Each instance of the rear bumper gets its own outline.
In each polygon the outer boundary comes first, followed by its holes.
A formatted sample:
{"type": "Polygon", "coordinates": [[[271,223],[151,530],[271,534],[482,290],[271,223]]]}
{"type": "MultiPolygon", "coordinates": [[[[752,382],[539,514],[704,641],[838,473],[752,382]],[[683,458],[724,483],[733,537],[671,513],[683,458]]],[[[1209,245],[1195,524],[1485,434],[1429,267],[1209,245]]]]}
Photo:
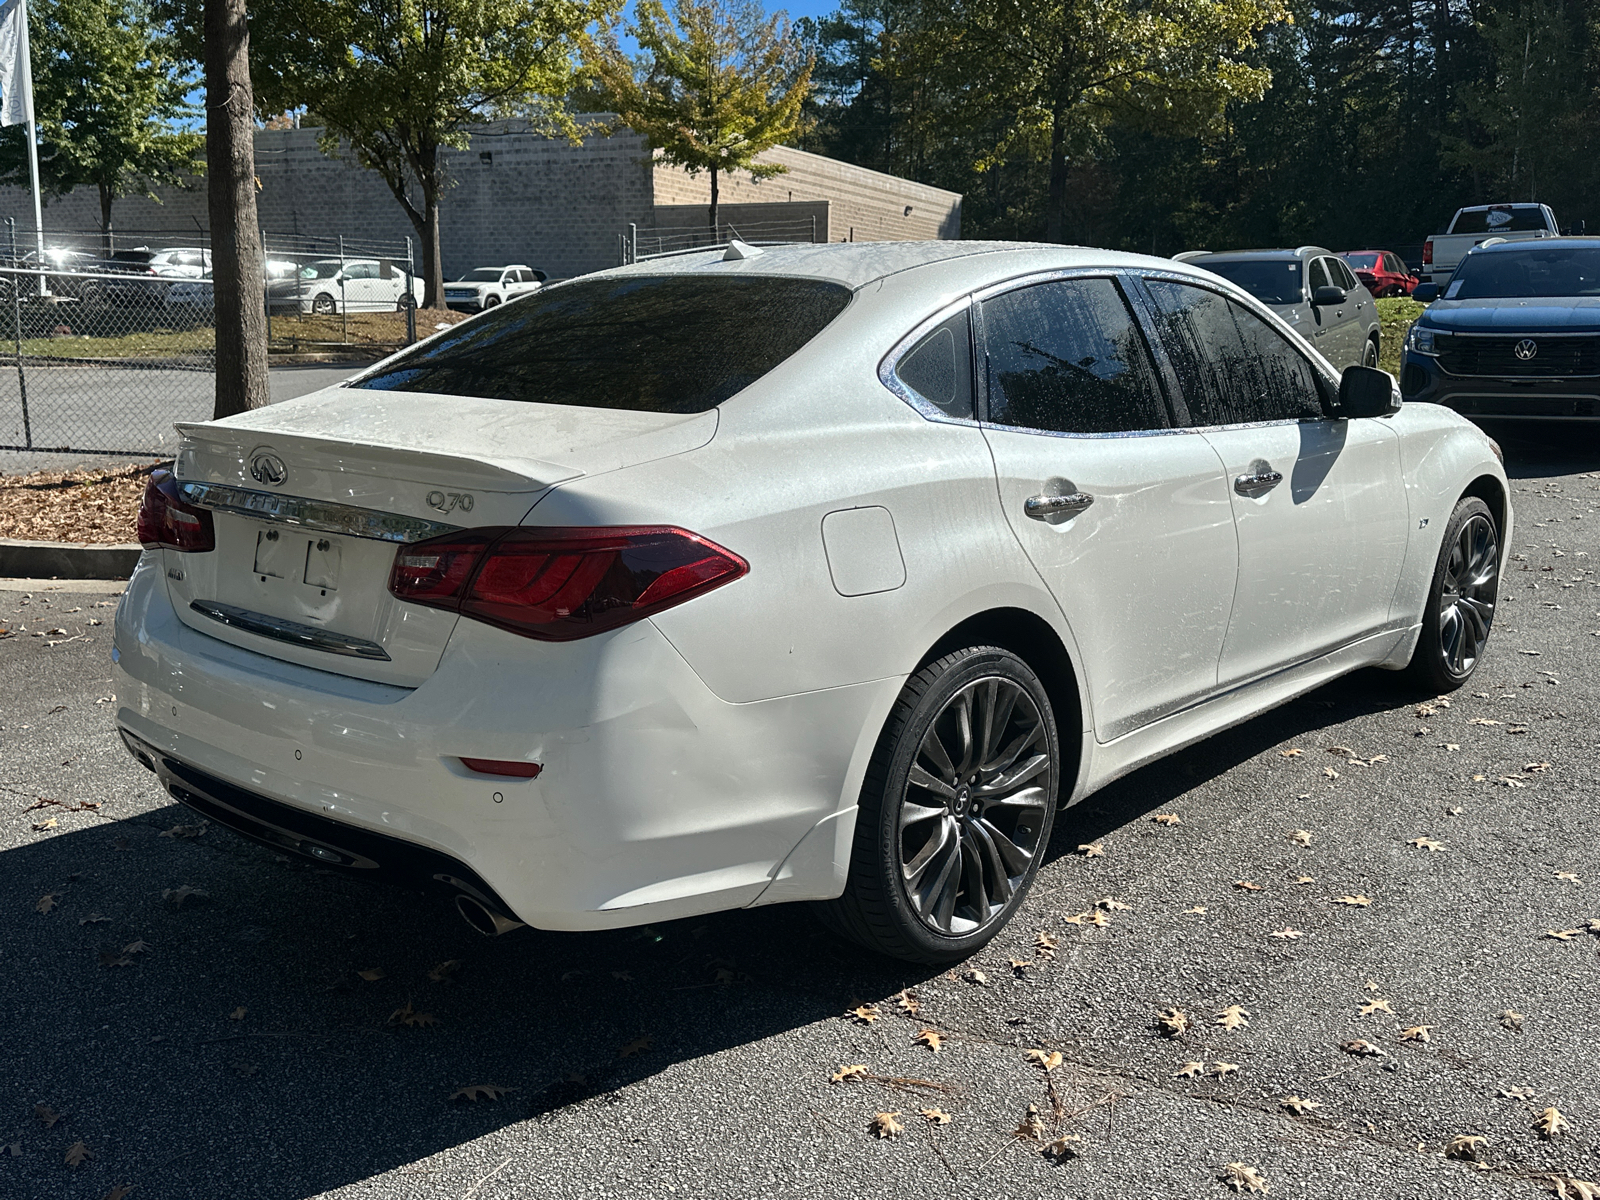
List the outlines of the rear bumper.
{"type": "Polygon", "coordinates": [[[172,794],[251,838],[337,866],[480,893],[485,904],[536,928],[575,930],[620,927],[749,905],[777,879],[784,899],[827,898],[844,886],[842,857],[791,853],[818,824],[852,808],[861,772],[901,680],[891,679],[747,704],[728,704],[714,695],[650,621],[573,643],[539,643],[463,620],[434,674],[416,689],[371,683],[262,656],[189,628],[176,617],[157,566],[148,555],[132,578],[117,615],[116,720],[129,745],[142,747],[172,794]],[[541,762],[538,779],[491,777],[467,771],[461,757],[541,762]],[[379,864],[377,868],[329,860],[311,846],[379,864]]]}
{"type": "Polygon", "coordinates": [[[1508,379],[1485,376],[1456,376],[1444,371],[1433,357],[1406,351],[1402,357],[1400,384],[1404,401],[1441,404],[1469,418],[1504,420],[1600,420],[1600,378],[1584,377],[1569,379],[1537,378],[1508,379]]]}

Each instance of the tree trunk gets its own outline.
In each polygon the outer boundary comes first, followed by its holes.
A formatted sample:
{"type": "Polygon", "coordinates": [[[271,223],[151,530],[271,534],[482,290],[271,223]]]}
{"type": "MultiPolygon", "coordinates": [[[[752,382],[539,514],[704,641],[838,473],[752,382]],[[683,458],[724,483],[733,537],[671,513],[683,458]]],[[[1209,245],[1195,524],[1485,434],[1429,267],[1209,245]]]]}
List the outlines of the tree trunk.
{"type": "Polygon", "coordinates": [[[709,222],[712,245],[718,241],[718,199],[719,195],[718,178],[718,169],[713,166],[710,170],[710,197],[709,222]]]}
{"type": "Polygon", "coordinates": [[[115,251],[111,213],[114,199],[111,188],[103,182],[98,184],[101,215],[102,256],[108,260],[115,251]]]}
{"type": "Polygon", "coordinates": [[[1047,209],[1047,220],[1045,240],[1052,243],[1061,243],[1065,241],[1065,211],[1068,168],[1065,146],[1065,123],[1063,111],[1056,109],[1052,122],[1047,209]]]}
{"type": "Polygon", "coordinates": [[[421,241],[425,290],[423,307],[442,310],[447,308],[443,295],[444,277],[440,236],[440,182],[436,176],[431,176],[423,181],[423,202],[424,224],[421,241]]]}
{"type": "Polygon", "coordinates": [[[257,218],[253,148],[253,96],[248,62],[249,39],[245,0],[204,0],[204,54],[208,209],[211,223],[216,355],[215,419],[265,406],[269,401],[263,253],[257,218]]]}

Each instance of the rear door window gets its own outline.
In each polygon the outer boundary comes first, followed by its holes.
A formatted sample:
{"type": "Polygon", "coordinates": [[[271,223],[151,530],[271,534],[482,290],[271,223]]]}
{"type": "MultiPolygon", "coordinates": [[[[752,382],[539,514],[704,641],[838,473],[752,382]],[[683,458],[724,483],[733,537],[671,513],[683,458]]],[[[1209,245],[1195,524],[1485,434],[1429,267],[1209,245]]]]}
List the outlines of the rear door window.
{"type": "Polygon", "coordinates": [[[852,295],[847,286],[824,280],[776,277],[723,277],[683,274],[663,276],[614,276],[580,280],[543,289],[512,305],[503,305],[391,360],[380,370],[356,379],[350,386],[372,390],[405,391],[600,408],[687,414],[708,411],[758,380],[805,345],[845,309],[852,295]]]}
{"type": "Polygon", "coordinates": [[[1155,278],[1147,282],[1157,307],[1157,323],[1192,424],[1201,427],[1322,417],[1322,409],[1314,367],[1284,336],[1241,306],[1208,289],[1155,278]]]}
{"type": "Polygon", "coordinates": [[[1327,272],[1324,259],[1318,258],[1311,261],[1308,272],[1309,289],[1314,297],[1317,288],[1332,285],[1327,272]]]}
{"type": "Polygon", "coordinates": [[[1353,290],[1359,286],[1359,282],[1346,264],[1342,260],[1334,258],[1326,260],[1334,277],[1334,283],[1348,291],[1353,290]]]}
{"type": "Polygon", "coordinates": [[[1171,426],[1148,349],[1120,288],[1109,278],[1051,281],[1021,288],[983,302],[983,316],[989,420],[996,424],[1038,431],[1074,433],[1119,433],[1164,428],[1171,426]]]}

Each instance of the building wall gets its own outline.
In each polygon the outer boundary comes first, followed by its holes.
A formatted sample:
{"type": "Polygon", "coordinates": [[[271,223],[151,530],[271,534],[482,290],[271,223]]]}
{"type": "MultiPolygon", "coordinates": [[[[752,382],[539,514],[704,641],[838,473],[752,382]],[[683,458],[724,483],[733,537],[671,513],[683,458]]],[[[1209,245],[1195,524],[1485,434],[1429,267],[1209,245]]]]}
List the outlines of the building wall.
{"type": "MultiPolygon", "coordinates": [[[[469,150],[444,152],[446,169],[455,182],[441,202],[441,246],[447,278],[479,266],[521,261],[561,278],[618,264],[620,239],[631,221],[645,228],[705,226],[692,209],[656,212],[656,205],[706,205],[710,181],[652,163],[642,138],[630,132],[588,138],[579,146],[534,134],[521,122],[476,127],[469,150]]],[[[725,203],[755,206],[763,221],[820,215],[823,238],[869,240],[959,236],[959,196],[795,150],[774,149],[767,156],[790,167],[790,173],[758,184],[745,177],[723,181],[720,196],[725,203]]],[[[416,234],[400,205],[376,173],[361,168],[351,157],[328,158],[317,147],[318,129],[259,130],[255,138],[259,221],[267,238],[343,236],[354,241],[399,243],[416,234]]],[[[192,244],[209,225],[203,178],[186,187],[162,187],[159,200],[131,196],[116,201],[113,226],[129,235],[120,244],[192,244]]],[[[85,234],[99,229],[98,199],[93,189],[81,188],[45,207],[46,229],[85,234]]],[[[16,217],[20,242],[32,240],[31,202],[25,189],[0,187],[0,217],[16,217]]]]}

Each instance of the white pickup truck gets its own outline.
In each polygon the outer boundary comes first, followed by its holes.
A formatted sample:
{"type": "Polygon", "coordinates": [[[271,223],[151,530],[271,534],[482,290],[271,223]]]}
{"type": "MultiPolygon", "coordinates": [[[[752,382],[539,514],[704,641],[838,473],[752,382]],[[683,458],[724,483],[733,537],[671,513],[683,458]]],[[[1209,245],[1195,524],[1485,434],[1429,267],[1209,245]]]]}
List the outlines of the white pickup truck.
{"type": "Polygon", "coordinates": [[[1554,215],[1549,206],[1534,203],[1471,206],[1458,209],[1445,233],[1428,237],[1424,243],[1420,281],[1436,283],[1443,290],[1460,260],[1475,246],[1490,238],[1515,241],[1557,237],[1561,234],[1554,215]]]}

